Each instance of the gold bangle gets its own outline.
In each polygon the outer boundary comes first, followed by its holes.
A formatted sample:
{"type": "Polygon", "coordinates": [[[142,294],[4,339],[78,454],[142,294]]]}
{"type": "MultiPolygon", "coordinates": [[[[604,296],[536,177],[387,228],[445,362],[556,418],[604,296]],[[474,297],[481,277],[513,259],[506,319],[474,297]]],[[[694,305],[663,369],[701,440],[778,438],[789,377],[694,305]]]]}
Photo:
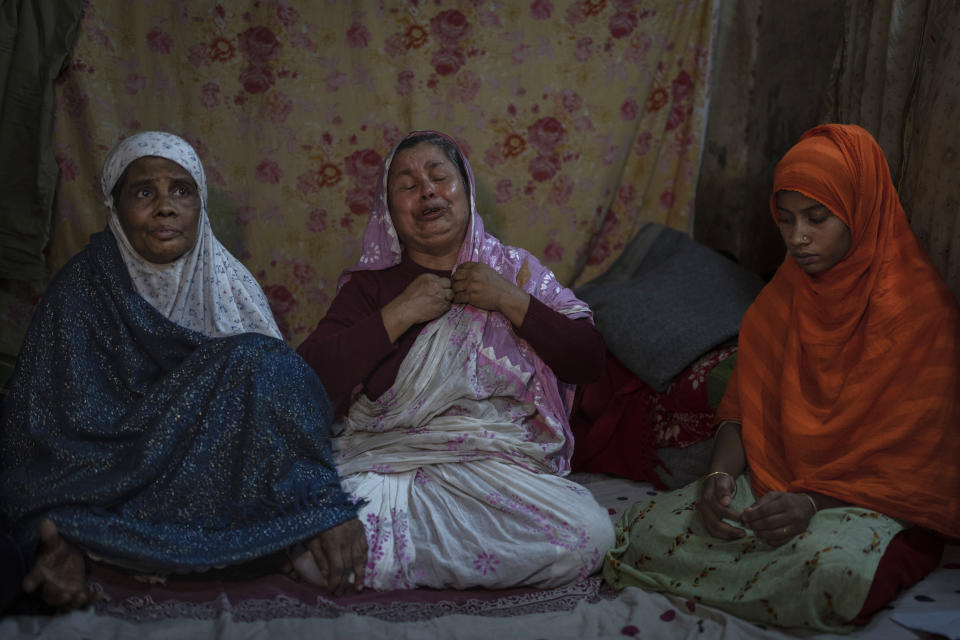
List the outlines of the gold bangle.
{"type": "Polygon", "coordinates": [[[727,476],[733,481],[734,487],[733,493],[731,497],[735,497],[738,489],[735,478],[727,472],[723,471],[714,471],[707,474],[703,477],[702,481],[705,482],[711,478],[720,475],[727,476]]]}
{"type": "Polygon", "coordinates": [[[803,495],[809,500],[813,508],[813,515],[814,515],[818,512],[818,508],[814,499],[810,494],[805,493],[801,495],[803,495]]]}

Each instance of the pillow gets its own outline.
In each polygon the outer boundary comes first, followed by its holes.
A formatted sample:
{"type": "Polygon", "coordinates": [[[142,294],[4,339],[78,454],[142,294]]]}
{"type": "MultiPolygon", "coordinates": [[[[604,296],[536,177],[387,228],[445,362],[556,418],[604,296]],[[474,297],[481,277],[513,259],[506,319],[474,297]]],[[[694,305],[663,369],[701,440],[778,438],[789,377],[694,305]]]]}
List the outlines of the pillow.
{"type": "Polygon", "coordinates": [[[645,383],[662,393],[673,377],[706,352],[737,335],[741,318],[763,286],[763,281],[756,275],[716,252],[694,241],[685,234],[658,224],[647,224],[606,273],[576,290],[576,294],[590,305],[594,312],[596,324],[610,351],[645,383]]]}

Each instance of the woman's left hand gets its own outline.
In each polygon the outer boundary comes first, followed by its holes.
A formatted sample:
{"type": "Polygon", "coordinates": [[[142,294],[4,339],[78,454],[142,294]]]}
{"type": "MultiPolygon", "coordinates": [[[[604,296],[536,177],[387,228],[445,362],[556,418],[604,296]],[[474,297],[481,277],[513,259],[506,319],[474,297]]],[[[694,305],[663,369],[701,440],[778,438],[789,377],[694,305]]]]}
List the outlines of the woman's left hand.
{"type": "Polygon", "coordinates": [[[790,541],[797,535],[807,530],[808,525],[814,513],[813,506],[807,496],[801,493],[779,492],[770,491],[742,512],[741,521],[743,525],[753,530],[760,539],[774,547],[778,547],[790,541]]]}
{"type": "Polygon", "coordinates": [[[459,265],[451,277],[454,295],[453,303],[468,304],[481,309],[503,313],[515,326],[521,326],[529,303],[529,295],[504,278],[491,267],[483,263],[466,262],[459,265]]]}

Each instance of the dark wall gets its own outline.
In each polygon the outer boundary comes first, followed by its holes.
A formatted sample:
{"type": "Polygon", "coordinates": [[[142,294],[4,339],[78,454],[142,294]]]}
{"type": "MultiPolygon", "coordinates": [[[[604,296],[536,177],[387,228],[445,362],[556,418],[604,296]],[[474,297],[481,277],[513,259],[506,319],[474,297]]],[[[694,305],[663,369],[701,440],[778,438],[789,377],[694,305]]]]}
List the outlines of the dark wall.
{"type": "Polygon", "coordinates": [[[775,164],[805,130],[818,123],[825,95],[830,88],[832,67],[844,30],[844,3],[833,0],[810,0],[803,2],[784,2],[780,0],[730,0],[721,3],[711,100],[704,153],[695,206],[694,237],[704,244],[733,255],[744,265],[762,274],[773,272],[783,259],[785,249],[769,214],[768,203],[775,164]]]}

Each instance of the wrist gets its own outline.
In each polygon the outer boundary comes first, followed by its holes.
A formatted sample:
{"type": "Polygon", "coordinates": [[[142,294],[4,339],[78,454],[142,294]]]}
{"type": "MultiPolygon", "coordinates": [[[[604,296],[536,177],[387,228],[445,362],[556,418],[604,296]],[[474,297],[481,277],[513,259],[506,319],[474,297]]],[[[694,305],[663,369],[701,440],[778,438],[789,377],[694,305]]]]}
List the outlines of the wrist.
{"type": "Polygon", "coordinates": [[[381,308],[381,319],[391,342],[395,342],[412,324],[407,320],[405,306],[400,302],[394,300],[381,308]]]}
{"type": "Polygon", "coordinates": [[[713,470],[706,474],[702,479],[705,482],[710,480],[714,478],[725,478],[729,480],[733,486],[734,494],[735,496],[736,492],[736,477],[732,474],[726,471],[722,470],[713,470]]]}
{"type": "Polygon", "coordinates": [[[519,328],[523,324],[529,305],[529,294],[514,286],[509,290],[503,292],[499,301],[500,307],[499,311],[505,315],[511,322],[514,326],[519,328]]]}
{"type": "Polygon", "coordinates": [[[729,491],[728,495],[732,499],[737,495],[738,489],[735,476],[725,471],[717,470],[708,473],[702,477],[700,485],[700,491],[703,495],[708,486],[713,487],[714,496],[719,491],[729,491]],[[717,489],[725,484],[730,489],[717,489]],[[727,483],[720,481],[728,481],[728,485],[727,483]]]}
{"type": "Polygon", "coordinates": [[[522,319],[525,315],[529,307],[530,295],[517,287],[514,295],[515,303],[522,319]]]}
{"type": "Polygon", "coordinates": [[[727,477],[731,479],[731,480],[735,480],[734,475],[724,470],[720,469],[715,469],[717,470],[712,470],[703,476],[704,481],[705,480],[718,476],[727,477]]]}
{"type": "Polygon", "coordinates": [[[726,475],[730,477],[735,480],[739,473],[732,469],[730,465],[716,464],[709,466],[709,470],[707,475],[720,474],[726,475]]]}

